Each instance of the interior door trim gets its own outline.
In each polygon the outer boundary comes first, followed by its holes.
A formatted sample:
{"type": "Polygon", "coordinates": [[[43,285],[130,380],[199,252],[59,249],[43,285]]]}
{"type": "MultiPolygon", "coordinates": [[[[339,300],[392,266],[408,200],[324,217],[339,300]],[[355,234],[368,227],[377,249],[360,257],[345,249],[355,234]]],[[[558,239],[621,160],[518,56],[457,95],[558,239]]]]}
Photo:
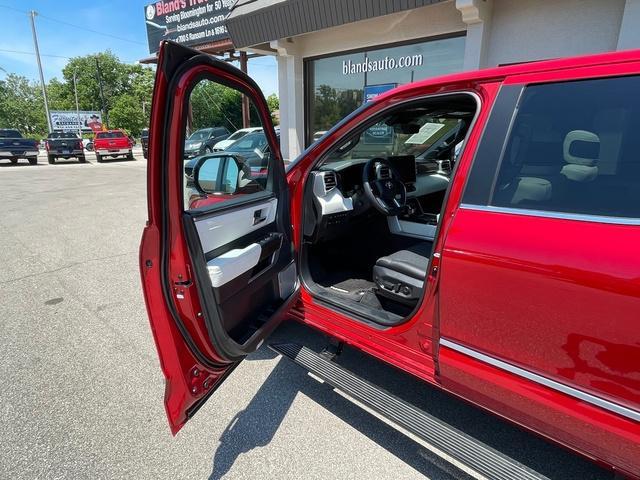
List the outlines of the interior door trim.
{"type": "Polygon", "coordinates": [[[446,338],[440,338],[440,345],[448,348],[505,371],[547,387],[606,410],[637,422],[640,422],[640,411],[627,407],[603,398],[583,391],[514,365],[485,354],[455,342],[446,338]]]}
{"type": "Polygon", "coordinates": [[[278,200],[274,197],[266,201],[251,204],[223,213],[212,211],[210,215],[193,219],[200,240],[203,252],[210,252],[237,239],[274,222],[276,218],[278,200]],[[260,212],[262,221],[255,222],[254,212],[260,212]]]}

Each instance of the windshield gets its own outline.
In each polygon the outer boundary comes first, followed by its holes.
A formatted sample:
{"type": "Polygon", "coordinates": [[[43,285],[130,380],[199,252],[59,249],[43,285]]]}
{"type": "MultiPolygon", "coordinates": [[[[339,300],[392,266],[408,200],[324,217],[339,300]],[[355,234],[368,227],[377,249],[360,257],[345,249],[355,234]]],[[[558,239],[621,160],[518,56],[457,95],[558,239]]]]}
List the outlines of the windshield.
{"type": "Polygon", "coordinates": [[[241,130],[239,130],[235,132],[228,137],[227,140],[237,140],[243,137],[249,133],[249,132],[241,130]]]}
{"type": "Polygon", "coordinates": [[[470,120],[471,112],[431,112],[424,109],[416,109],[394,114],[371,126],[358,135],[345,142],[329,155],[326,163],[355,159],[364,159],[402,155],[413,155],[418,162],[423,161],[428,162],[437,159],[440,149],[450,149],[453,142],[458,143],[462,141],[462,137],[470,120]]]}
{"type": "Polygon", "coordinates": [[[0,138],[22,138],[21,134],[16,130],[0,130],[0,138]]]}
{"type": "Polygon", "coordinates": [[[232,144],[229,148],[230,151],[238,152],[249,151],[254,151],[257,147],[257,149],[262,150],[266,146],[267,142],[265,134],[261,132],[246,134],[244,137],[232,144]]]}
{"type": "Polygon", "coordinates": [[[197,131],[193,133],[189,136],[188,140],[193,141],[202,141],[208,139],[211,131],[210,129],[203,129],[197,131]]]}
{"type": "Polygon", "coordinates": [[[76,139],[80,138],[75,134],[70,132],[53,132],[48,135],[49,140],[50,139],[54,139],[67,138],[76,139]]]}

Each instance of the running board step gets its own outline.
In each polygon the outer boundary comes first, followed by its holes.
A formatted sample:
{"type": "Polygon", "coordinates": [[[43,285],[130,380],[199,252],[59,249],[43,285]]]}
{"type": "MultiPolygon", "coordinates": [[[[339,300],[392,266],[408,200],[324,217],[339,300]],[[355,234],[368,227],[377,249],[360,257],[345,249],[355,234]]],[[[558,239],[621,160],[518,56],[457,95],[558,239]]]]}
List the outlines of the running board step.
{"type": "Polygon", "coordinates": [[[289,343],[268,345],[275,352],[289,358],[317,377],[361,404],[383,416],[393,424],[409,432],[444,454],[445,461],[447,456],[457,462],[486,479],[507,480],[515,479],[524,480],[541,480],[547,478],[477,440],[367,381],[306,347],[289,343]]]}

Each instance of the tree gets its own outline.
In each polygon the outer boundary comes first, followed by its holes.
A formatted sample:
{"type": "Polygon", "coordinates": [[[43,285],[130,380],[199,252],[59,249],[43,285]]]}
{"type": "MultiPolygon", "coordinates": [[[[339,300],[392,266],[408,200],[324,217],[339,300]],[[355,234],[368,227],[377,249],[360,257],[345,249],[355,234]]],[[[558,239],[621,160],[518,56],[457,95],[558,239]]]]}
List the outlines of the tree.
{"type": "Polygon", "coordinates": [[[134,136],[138,136],[143,128],[148,124],[148,120],[146,116],[143,112],[141,104],[139,99],[133,95],[129,94],[125,94],[118,97],[115,101],[110,113],[110,123],[113,125],[123,129],[134,136]]]}
{"type": "Polygon", "coordinates": [[[236,90],[208,80],[205,80],[198,83],[192,91],[190,99],[193,122],[192,127],[193,131],[203,128],[224,126],[232,131],[242,127],[241,93],[236,90]]]}
{"type": "Polygon", "coordinates": [[[109,111],[119,96],[128,92],[131,87],[129,75],[131,67],[121,62],[111,51],[107,51],[79,57],[72,58],[63,69],[63,76],[66,86],[66,93],[69,98],[73,98],[73,83],[74,71],[76,76],[79,104],[80,110],[101,110],[103,106],[100,91],[100,85],[98,77],[98,67],[100,72],[104,97],[105,108],[109,111]]]}
{"type": "Polygon", "coordinates": [[[271,114],[272,119],[275,123],[279,123],[279,98],[275,93],[271,93],[266,99],[269,110],[271,114]]]}
{"type": "Polygon", "coordinates": [[[14,74],[8,74],[4,80],[0,82],[0,127],[17,129],[27,135],[40,134],[47,131],[47,125],[40,85],[36,82],[30,81],[25,77],[14,74]]]}
{"type": "Polygon", "coordinates": [[[314,132],[327,130],[362,104],[363,98],[363,94],[362,90],[354,89],[336,89],[324,84],[318,86],[313,98],[314,122],[312,128],[314,132]]]}

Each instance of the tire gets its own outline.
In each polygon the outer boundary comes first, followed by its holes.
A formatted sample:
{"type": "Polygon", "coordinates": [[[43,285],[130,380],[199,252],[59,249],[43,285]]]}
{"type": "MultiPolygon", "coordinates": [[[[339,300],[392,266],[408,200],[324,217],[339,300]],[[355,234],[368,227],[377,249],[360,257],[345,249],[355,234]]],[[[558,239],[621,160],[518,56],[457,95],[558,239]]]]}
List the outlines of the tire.
{"type": "Polygon", "coordinates": [[[134,157],[132,152],[131,152],[127,155],[127,159],[130,160],[135,160],[135,157],[134,157]]]}
{"type": "Polygon", "coordinates": [[[83,155],[79,156],[78,155],[78,159],[79,163],[86,163],[86,157],[83,155]]]}
{"type": "Polygon", "coordinates": [[[50,164],[54,164],[55,162],[55,156],[51,155],[46,156],[48,157],[48,163],[50,164]]]}
{"type": "Polygon", "coordinates": [[[18,160],[17,158],[12,158],[10,159],[9,159],[12,165],[13,163],[14,165],[17,164],[18,160]]]}
{"type": "Polygon", "coordinates": [[[102,158],[101,155],[96,153],[96,160],[99,164],[100,163],[102,162],[102,158]]]}
{"type": "Polygon", "coordinates": [[[30,165],[37,165],[37,156],[35,157],[29,157],[28,160],[30,165]]]}

